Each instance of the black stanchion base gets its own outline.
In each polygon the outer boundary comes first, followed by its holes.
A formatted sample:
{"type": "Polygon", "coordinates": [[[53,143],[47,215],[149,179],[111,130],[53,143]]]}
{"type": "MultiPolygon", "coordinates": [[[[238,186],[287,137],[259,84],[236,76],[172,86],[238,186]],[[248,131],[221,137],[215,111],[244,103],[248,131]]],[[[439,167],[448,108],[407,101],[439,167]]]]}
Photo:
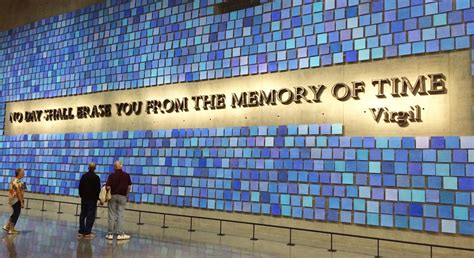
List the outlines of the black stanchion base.
{"type": "Polygon", "coordinates": [[[63,214],[65,212],[57,212],[57,214],[63,214]]]}
{"type": "Polygon", "coordinates": [[[287,246],[295,246],[295,244],[293,243],[287,243],[287,246]]]}
{"type": "Polygon", "coordinates": [[[216,235],[221,236],[225,236],[225,234],[219,233],[216,235]]]}
{"type": "Polygon", "coordinates": [[[251,239],[249,240],[256,241],[259,239],[257,238],[252,237],[253,238],[249,238],[251,239]]]}
{"type": "Polygon", "coordinates": [[[161,226],[162,229],[167,229],[169,227],[167,226],[161,226]]]}
{"type": "Polygon", "coordinates": [[[338,250],[332,249],[328,249],[328,252],[336,252],[338,250]]]}
{"type": "Polygon", "coordinates": [[[137,225],[144,225],[144,223],[137,223],[137,225]]]}
{"type": "Polygon", "coordinates": [[[195,232],[197,230],[192,229],[188,229],[188,232],[195,232]]]}
{"type": "Polygon", "coordinates": [[[43,212],[48,211],[43,209],[39,211],[43,212]]]}

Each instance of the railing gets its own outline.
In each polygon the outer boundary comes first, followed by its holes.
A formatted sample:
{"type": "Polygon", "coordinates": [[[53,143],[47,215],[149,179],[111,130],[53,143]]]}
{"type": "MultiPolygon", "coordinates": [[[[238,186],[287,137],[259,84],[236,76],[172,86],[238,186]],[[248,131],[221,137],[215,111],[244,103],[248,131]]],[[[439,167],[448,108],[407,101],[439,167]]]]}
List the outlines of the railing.
{"type": "MultiPolygon", "coordinates": [[[[294,246],[295,244],[292,240],[292,232],[295,231],[310,232],[315,233],[326,234],[330,236],[330,246],[327,252],[337,252],[333,245],[333,236],[338,236],[349,237],[372,240],[376,241],[377,245],[377,253],[375,257],[380,257],[380,242],[388,242],[412,245],[429,247],[430,257],[433,257],[433,248],[445,249],[474,252],[474,248],[469,248],[450,246],[416,242],[405,241],[385,238],[374,237],[343,233],[293,227],[259,223],[225,219],[207,217],[181,214],[155,211],[144,211],[136,209],[128,209],[127,207],[126,211],[138,213],[138,220],[137,225],[145,225],[142,221],[142,214],[149,214],[162,215],[163,217],[161,228],[169,228],[166,224],[166,216],[189,218],[189,232],[196,232],[193,228],[193,220],[196,219],[204,220],[219,221],[219,233],[216,234],[220,236],[225,236],[222,230],[222,222],[250,225],[252,226],[252,236],[249,240],[257,241],[256,232],[256,227],[267,227],[289,230],[289,240],[287,244],[289,246],[294,246]]],[[[26,204],[25,209],[31,209],[29,206],[30,201],[38,201],[42,203],[42,207],[40,211],[43,212],[47,211],[45,208],[45,203],[57,203],[59,204],[57,213],[62,215],[61,204],[76,205],[75,216],[79,216],[79,209],[80,203],[74,202],[51,200],[26,197],[26,204]]],[[[9,196],[1,194],[0,197],[7,197],[9,196]]],[[[100,208],[107,208],[104,206],[97,206],[100,208]]]]}

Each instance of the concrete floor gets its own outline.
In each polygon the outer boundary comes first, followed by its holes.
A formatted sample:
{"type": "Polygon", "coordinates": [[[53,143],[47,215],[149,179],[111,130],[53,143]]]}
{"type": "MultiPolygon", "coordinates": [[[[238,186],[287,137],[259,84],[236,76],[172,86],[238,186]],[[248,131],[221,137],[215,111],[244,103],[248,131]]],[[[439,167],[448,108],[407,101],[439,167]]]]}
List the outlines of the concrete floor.
{"type": "MultiPolygon", "coordinates": [[[[200,229],[194,232],[188,232],[186,228],[171,226],[164,230],[157,224],[148,223],[139,227],[134,221],[127,223],[126,230],[133,237],[127,241],[109,241],[105,239],[106,229],[106,220],[103,211],[101,217],[97,220],[94,231],[98,234],[96,238],[91,240],[78,239],[76,235],[77,231],[77,218],[71,213],[57,214],[53,210],[42,212],[36,209],[23,210],[17,228],[21,230],[20,234],[12,236],[1,233],[0,257],[33,257],[38,258],[45,257],[140,257],[283,257],[373,257],[376,253],[373,243],[360,240],[351,240],[339,239],[335,246],[338,252],[328,252],[329,241],[323,241],[311,246],[297,243],[296,246],[287,246],[285,241],[265,240],[265,233],[259,234],[259,241],[252,241],[247,237],[237,232],[233,234],[232,228],[226,227],[226,236],[219,236],[215,233],[200,229]]],[[[380,249],[382,257],[429,257],[429,250],[425,247],[407,249],[407,246],[396,246],[384,244],[380,249]]],[[[433,250],[434,257],[474,257],[474,254],[444,250],[433,250]]],[[[0,208],[0,219],[5,222],[9,215],[10,209],[3,204],[0,208]]],[[[308,234],[307,238],[317,238],[308,234]]]]}

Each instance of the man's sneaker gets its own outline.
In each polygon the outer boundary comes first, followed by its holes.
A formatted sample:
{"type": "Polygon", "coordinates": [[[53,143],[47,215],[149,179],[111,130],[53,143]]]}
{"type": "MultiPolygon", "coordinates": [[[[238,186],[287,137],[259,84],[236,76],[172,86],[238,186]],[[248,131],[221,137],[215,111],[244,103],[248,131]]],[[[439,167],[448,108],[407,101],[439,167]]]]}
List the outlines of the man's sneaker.
{"type": "Polygon", "coordinates": [[[109,240],[113,240],[113,235],[109,233],[109,234],[106,235],[106,239],[109,240]]]}
{"type": "Polygon", "coordinates": [[[2,227],[3,230],[8,232],[9,231],[9,227],[8,226],[10,225],[7,224],[2,227]]]}
{"type": "Polygon", "coordinates": [[[79,237],[83,237],[85,235],[83,234],[78,232],[77,236],[79,237]]]}
{"type": "Polygon", "coordinates": [[[117,240],[126,240],[130,239],[130,236],[125,234],[122,234],[117,236],[117,240]]]}

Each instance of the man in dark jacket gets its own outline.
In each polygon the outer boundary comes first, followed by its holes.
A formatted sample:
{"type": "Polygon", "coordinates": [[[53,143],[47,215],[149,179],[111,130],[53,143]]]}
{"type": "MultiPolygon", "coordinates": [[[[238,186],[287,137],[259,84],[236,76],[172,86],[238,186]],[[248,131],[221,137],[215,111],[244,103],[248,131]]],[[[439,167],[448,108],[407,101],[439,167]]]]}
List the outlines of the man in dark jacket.
{"type": "Polygon", "coordinates": [[[81,210],[79,224],[80,228],[78,232],[79,237],[89,238],[93,238],[94,236],[91,231],[95,220],[97,207],[97,201],[99,200],[99,196],[101,188],[101,185],[99,176],[95,174],[96,164],[92,162],[93,163],[89,163],[88,169],[89,171],[82,176],[80,181],[79,188],[79,194],[81,198],[81,210]]]}

